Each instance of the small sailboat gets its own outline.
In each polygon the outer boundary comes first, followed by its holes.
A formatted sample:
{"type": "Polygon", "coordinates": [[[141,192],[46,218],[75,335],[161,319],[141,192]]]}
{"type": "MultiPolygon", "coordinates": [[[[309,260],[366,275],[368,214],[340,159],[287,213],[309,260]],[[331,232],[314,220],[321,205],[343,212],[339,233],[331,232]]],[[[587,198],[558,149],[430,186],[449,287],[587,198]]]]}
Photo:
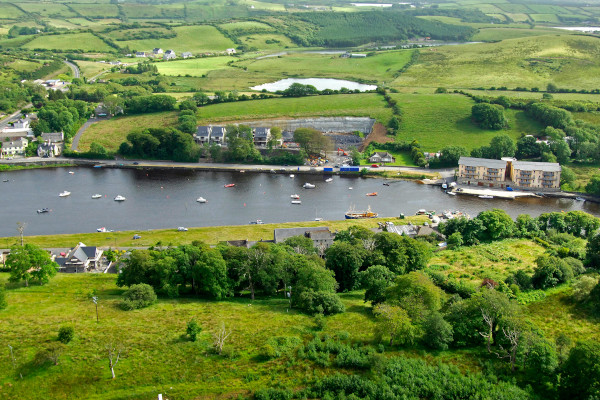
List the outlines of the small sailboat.
{"type": "Polygon", "coordinates": [[[49,208],[41,208],[43,209],[38,209],[37,212],[38,214],[45,213],[49,212],[50,211],[49,208]]]}
{"type": "Polygon", "coordinates": [[[106,229],[108,228],[102,227],[101,228],[97,228],[97,232],[103,232],[101,233],[108,232],[110,231],[106,229]]]}
{"type": "Polygon", "coordinates": [[[315,185],[307,182],[303,186],[303,188],[308,189],[312,189],[316,187],[315,185]]]}
{"type": "Polygon", "coordinates": [[[90,197],[93,199],[98,199],[102,197],[102,195],[100,194],[95,194],[90,197]]]}
{"type": "Polygon", "coordinates": [[[329,183],[333,181],[333,178],[329,178],[325,180],[325,182],[329,183]]]}
{"type": "Polygon", "coordinates": [[[60,193],[59,196],[60,197],[66,197],[71,195],[71,192],[67,191],[64,191],[60,193]]]}
{"type": "Polygon", "coordinates": [[[292,194],[290,197],[293,199],[300,199],[300,196],[296,194],[292,194]]]}
{"type": "Polygon", "coordinates": [[[205,198],[201,197],[199,197],[196,201],[199,203],[205,203],[208,201],[205,198]]]}
{"type": "Polygon", "coordinates": [[[117,202],[124,201],[127,199],[124,196],[118,195],[114,198],[114,201],[119,201],[117,202]]]}
{"type": "Polygon", "coordinates": [[[376,192],[370,192],[372,193],[367,193],[366,196],[376,196],[379,194],[376,192]]]}
{"type": "Polygon", "coordinates": [[[229,184],[224,185],[225,188],[228,188],[235,187],[235,184],[233,183],[229,184]]]}
{"type": "Polygon", "coordinates": [[[299,204],[301,204],[301,200],[295,199],[297,200],[291,200],[291,204],[301,205],[299,204]]]}

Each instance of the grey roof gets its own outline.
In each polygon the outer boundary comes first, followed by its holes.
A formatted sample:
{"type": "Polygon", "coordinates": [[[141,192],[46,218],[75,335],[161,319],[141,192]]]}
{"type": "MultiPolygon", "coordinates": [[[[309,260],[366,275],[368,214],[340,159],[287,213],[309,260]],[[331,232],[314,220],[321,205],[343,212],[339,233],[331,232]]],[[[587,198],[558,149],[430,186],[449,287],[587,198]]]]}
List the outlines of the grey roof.
{"type": "Polygon", "coordinates": [[[224,127],[218,126],[213,126],[211,132],[211,136],[214,137],[224,137],[226,131],[224,127]]]}
{"type": "Polygon", "coordinates": [[[94,246],[84,246],[86,247],[82,247],[83,252],[85,253],[88,258],[93,258],[96,256],[97,248],[94,246]]]}
{"type": "Polygon", "coordinates": [[[525,170],[530,171],[539,170],[547,172],[560,172],[561,168],[559,163],[538,162],[524,161],[513,161],[512,164],[515,170],[525,170]]]}
{"type": "Polygon", "coordinates": [[[47,141],[49,140],[52,142],[62,142],[64,139],[64,133],[62,132],[49,132],[47,133],[43,133],[42,132],[41,137],[43,141],[47,141]]]}
{"type": "Polygon", "coordinates": [[[61,267],[65,267],[64,266],[68,260],[67,258],[63,257],[56,257],[54,261],[61,267]]]}
{"type": "Polygon", "coordinates": [[[288,141],[293,141],[293,131],[285,130],[286,131],[282,131],[282,136],[283,140],[287,142],[288,141]]]}
{"type": "Polygon", "coordinates": [[[327,230],[328,232],[329,228],[322,226],[320,227],[312,227],[290,228],[279,228],[274,230],[274,239],[275,243],[280,243],[284,241],[288,238],[296,236],[304,236],[307,232],[311,232],[327,230]]]}
{"type": "Polygon", "coordinates": [[[183,52],[182,55],[185,56],[190,56],[193,54],[190,52],[183,52]]]}
{"type": "Polygon", "coordinates": [[[198,126],[196,136],[202,137],[206,137],[210,136],[211,132],[211,127],[209,126],[198,126]]]}
{"type": "Polygon", "coordinates": [[[308,231],[308,237],[313,240],[333,240],[334,236],[331,231],[327,228],[323,230],[308,231]]]}
{"type": "Polygon", "coordinates": [[[470,157],[460,157],[459,161],[459,165],[472,166],[477,167],[481,166],[489,168],[506,168],[507,163],[505,161],[493,159],[476,158],[470,157]]]}
{"type": "Polygon", "coordinates": [[[261,127],[257,127],[254,131],[254,136],[257,137],[268,137],[268,136],[270,132],[270,128],[261,127]]]}
{"type": "Polygon", "coordinates": [[[24,142],[28,141],[24,138],[20,138],[18,139],[13,141],[7,142],[2,142],[1,148],[21,147],[24,146],[24,142]]]}

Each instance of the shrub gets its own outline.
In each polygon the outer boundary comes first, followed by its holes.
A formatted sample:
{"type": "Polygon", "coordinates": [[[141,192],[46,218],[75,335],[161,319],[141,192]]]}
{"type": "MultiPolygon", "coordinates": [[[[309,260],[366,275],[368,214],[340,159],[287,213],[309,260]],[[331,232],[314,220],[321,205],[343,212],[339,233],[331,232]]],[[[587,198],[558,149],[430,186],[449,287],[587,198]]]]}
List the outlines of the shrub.
{"type": "Polygon", "coordinates": [[[448,346],[453,340],[453,327],[446,321],[445,321],[441,314],[434,312],[426,320],[424,325],[425,331],[425,335],[423,339],[425,345],[433,349],[440,350],[446,350],[448,346]]]}
{"type": "Polygon", "coordinates": [[[66,344],[70,342],[71,342],[74,337],[74,328],[71,326],[63,326],[59,328],[58,335],[58,340],[63,343],[66,344]]]}
{"type": "Polygon", "coordinates": [[[194,318],[188,322],[186,330],[186,334],[189,336],[191,341],[196,341],[197,339],[197,335],[201,332],[201,328],[194,318]]]}
{"type": "Polygon", "coordinates": [[[299,304],[301,309],[310,314],[322,313],[327,315],[345,312],[345,307],[337,294],[323,291],[314,291],[310,290],[302,293],[299,297],[299,304]]]}
{"type": "Polygon", "coordinates": [[[130,310],[143,308],[149,306],[153,304],[157,301],[157,297],[155,291],[151,286],[147,284],[142,283],[140,284],[136,284],[131,286],[129,290],[124,294],[124,299],[121,303],[121,307],[125,310],[130,310]]]}
{"type": "Polygon", "coordinates": [[[6,308],[8,304],[6,298],[6,293],[3,285],[0,285],[0,310],[4,309],[6,308]]]}

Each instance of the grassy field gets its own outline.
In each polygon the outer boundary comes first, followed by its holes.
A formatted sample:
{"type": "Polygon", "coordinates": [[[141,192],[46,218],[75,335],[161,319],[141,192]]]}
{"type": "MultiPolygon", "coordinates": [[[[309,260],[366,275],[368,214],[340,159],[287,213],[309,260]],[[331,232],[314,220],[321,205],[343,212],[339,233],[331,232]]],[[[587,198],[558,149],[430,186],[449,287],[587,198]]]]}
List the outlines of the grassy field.
{"type": "Polygon", "coordinates": [[[102,145],[110,151],[116,151],[121,143],[126,140],[126,136],[135,128],[164,127],[174,126],[177,120],[177,116],[175,112],[168,112],[164,113],[159,113],[131,116],[118,117],[94,123],[88,128],[80,140],[79,147],[80,151],[87,151],[92,142],[97,142],[102,145]]]}
{"type": "Polygon", "coordinates": [[[80,14],[86,17],[98,17],[102,18],[113,17],[117,17],[119,14],[119,10],[116,4],[105,4],[91,3],[89,4],[73,4],[72,7],[75,10],[80,14]]]}
{"type": "Polygon", "coordinates": [[[222,35],[217,29],[212,26],[204,25],[196,26],[184,26],[172,28],[177,35],[175,38],[167,39],[151,39],[123,41],[118,42],[119,46],[127,46],[138,51],[146,51],[151,50],[156,47],[160,47],[164,50],[171,49],[178,53],[188,51],[194,54],[205,52],[223,52],[228,48],[235,47],[234,43],[229,39],[222,35]]]}
{"type": "Polygon", "coordinates": [[[72,17],[78,15],[75,13],[64,4],[56,3],[51,4],[45,3],[39,3],[19,3],[18,6],[24,10],[29,13],[34,13],[44,17],[51,17],[67,18],[72,17]]]}
{"type": "Polygon", "coordinates": [[[223,56],[219,57],[212,57],[174,60],[166,62],[158,63],[156,65],[160,74],[171,76],[184,75],[188,75],[200,77],[211,71],[218,69],[227,68],[227,62],[236,60],[236,58],[228,56],[223,56]]]}
{"type": "Polygon", "coordinates": [[[37,37],[23,46],[24,47],[30,49],[36,49],[59,50],[63,51],[72,50],[94,51],[105,52],[114,50],[100,39],[90,33],[74,33],[72,34],[46,35],[37,37]]]}
{"type": "Polygon", "coordinates": [[[411,141],[415,139],[419,141],[424,151],[437,151],[448,145],[455,145],[462,146],[469,150],[483,145],[487,145],[494,136],[504,132],[516,140],[524,133],[537,133],[542,129],[541,125],[527,117],[523,111],[513,110],[505,110],[505,114],[509,122],[510,128],[498,131],[486,130],[481,129],[471,121],[471,108],[475,103],[470,99],[464,96],[451,94],[436,94],[432,95],[418,94],[392,94],[391,96],[396,99],[403,113],[401,125],[396,137],[399,141],[411,141]]]}
{"type": "MultiPolygon", "coordinates": [[[[400,152],[396,152],[375,148],[374,151],[377,152],[387,152],[391,154],[395,158],[395,162],[391,163],[385,163],[385,165],[398,166],[415,166],[415,165],[410,155],[410,152],[406,151],[400,152]]],[[[372,163],[366,158],[361,161],[361,165],[371,165],[372,163]]]]}
{"type": "MultiPolygon", "coordinates": [[[[505,91],[497,90],[465,90],[467,92],[478,95],[490,96],[494,97],[503,96],[514,98],[542,100],[543,93],[537,92],[526,92],[509,90],[505,91]]],[[[557,100],[576,100],[583,101],[600,102],[600,94],[568,93],[552,93],[553,98],[557,100]]],[[[579,113],[583,115],[576,118],[586,119],[586,115],[594,115],[591,113],[579,113]]],[[[539,89],[545,89],[544,87],[539,89]]]]}
{"type": "Polygon", "coordinates": [[[253,21],[239,21],[235,22],[231,22],[219,25],[219,28],[226,31],[231,35],[236,36],[249,33],[268,32],[273,32],[275,29],[269,25],[261,22],[253,21]]]}
{"type": "Polygon", "coordinates": [[[521,28],[523,29],[515,28],[483,28],[471,38],[475,41],[494,41],[526,37],[546,35],[556,33],[562,33],[561,31],[553,29],[537,29],[521,28]]]}
{"type": "Polygon", "coordinates": [[[107,63],[102,63],[91,61],[84,61],[78,60],[77,63],[80,69],[80,72],[83,77],[90,78],[105,70],[109,69],[113,66],[107,63]]]}
{"type": "Polygon", "coordinates": [[[17,71],[32,72],[40,68],[41,68],[42,64],[35,62],[24,60],[20,60],[18,59],[7,65],[11,68],[17,71]]]}
{"type": "Polygon", "coordinates": [[[469,88],[500,86],[514,87],[516,86],[545,88],[547,84],[552,82],[561,87],[580,89],[600,88],[600,43],[597,39],[583,36],[561,35],[552,36],[540,36],[533,40],[526,38],[505,40],[498,43],[476,44],[431,48],[421,51],[420,60],[391,84],[395,86],[469,88]]]}
{"type": "Polygon", "coordinates": [[[290,38],[282,34],[268,33],[263,34],[254,34],[244,35],[239,38],[243,44],[247,45],[251,48],[255,48],[262,51],[265,50],[277,50],[295,47],[297,47],[290,38]]]}

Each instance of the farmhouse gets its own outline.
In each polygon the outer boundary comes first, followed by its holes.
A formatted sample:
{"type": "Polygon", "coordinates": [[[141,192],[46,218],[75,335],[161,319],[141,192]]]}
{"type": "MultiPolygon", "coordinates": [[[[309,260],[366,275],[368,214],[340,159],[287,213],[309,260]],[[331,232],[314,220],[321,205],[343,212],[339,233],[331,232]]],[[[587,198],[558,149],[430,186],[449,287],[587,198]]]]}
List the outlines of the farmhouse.
{"type": "Polygon", "coordinates": [[[306,227],[302,228],[279,228],[274,230],[274,243],[281,243],[290,237],[299,236],[304,236],[311,239],[313,241],[313,245],[317,248],[322,248],[327,249],[332,245],[335,237],[335,233],[331,232],[328,227],[306,227]]]}
{"type": "Polygon", "coordinates": [[[183,52],[181,55],[183,59],[185,59],[193,57],[192,53],[190,52],[183,52]]]}
{"type": "Polygon", "coordinates": [[[230,55],[236,54],[236,49],[234,48],[228,48],[227,50],[226,48],[226,52],[229,56],[230,55]]]}
{"type": "Polygon", "coordinates": [[[103,251],[94,246],[87,246],[80,242],[76,247],[70,250],[67,254],[62,257],[56,257],[55,261],[59,266],[59,272],[75,273],[84,272],[89,269],[93,269],[100,263],[103,251]]]}
{"type": "Polygon", "coordinates": [[[376,152],[369,158],[369,162],[374,163],[386,163],[395,162],[395,158],[389,153],[387,152],[376,152]]]}
{"type": "Polygon", "coordinates": [[[459,161],[458,182],[462,184],[501,188],[512,187],[522,189],[535,189],[558,190],[560,187],[560,175],[561,169],[559,163],[531,162],[518,161],[511,159],[498,160],[466,157],[461,157],[459,161]]]}
{"type": "Polygon", "coordinates": [[[172,50],[168,50],[164,53],[163,58],[165,60],[175,59],[176,57],[176,53],[172,50]]]}
{"type": "Polygon", "coordinates": [[[152,54],[156,56],[160,55],[164,53],[163,49],[159,48],[154,48],[152,52],[152,54]]]}
{"type": "Polygon", "coordinates": [[[1,149],[1,156],[4,157],[20,156],[25,155],[25,150],[30,142],[25,138],[20,138],[13,141],[6,142],[2,142],[1,149]]]}

